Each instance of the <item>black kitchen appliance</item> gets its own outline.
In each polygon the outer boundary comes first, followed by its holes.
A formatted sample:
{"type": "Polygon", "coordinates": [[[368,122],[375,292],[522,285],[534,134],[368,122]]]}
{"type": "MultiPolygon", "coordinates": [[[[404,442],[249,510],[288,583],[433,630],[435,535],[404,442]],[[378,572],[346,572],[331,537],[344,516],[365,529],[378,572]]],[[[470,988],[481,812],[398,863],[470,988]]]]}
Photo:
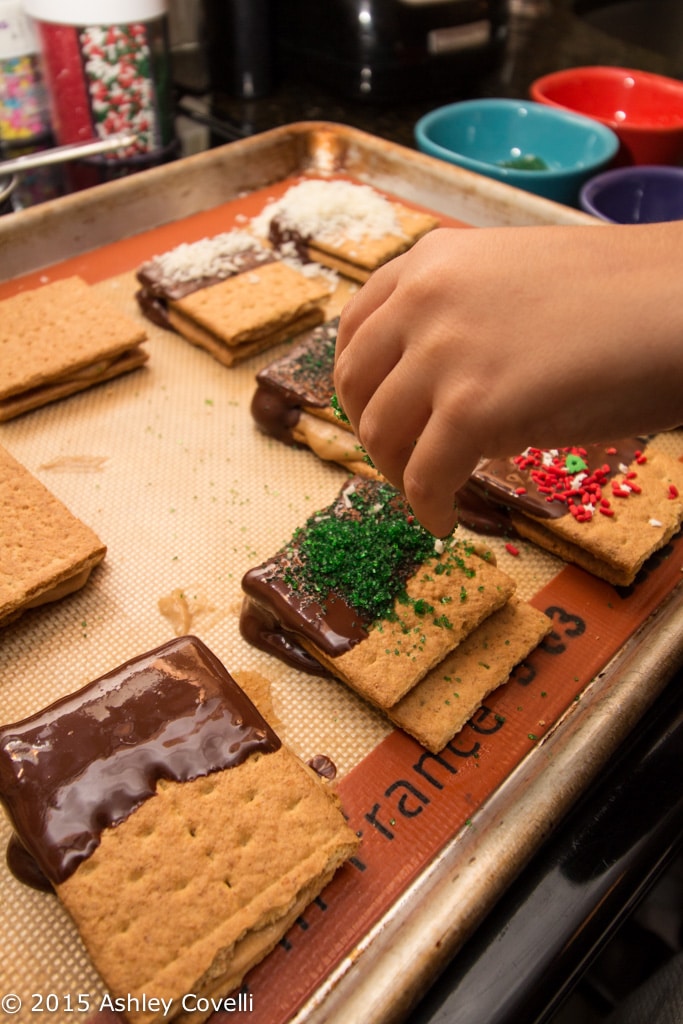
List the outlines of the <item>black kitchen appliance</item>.
{"type": "Polygon", "coordinates": [[[277,51],[285,74],[303,76],[337,93],[354,98],[380,101],[441,96],[456,98],[464,82],[495,67],[503,56],[507,35],[507,0],[275,0],[277,51]]]}

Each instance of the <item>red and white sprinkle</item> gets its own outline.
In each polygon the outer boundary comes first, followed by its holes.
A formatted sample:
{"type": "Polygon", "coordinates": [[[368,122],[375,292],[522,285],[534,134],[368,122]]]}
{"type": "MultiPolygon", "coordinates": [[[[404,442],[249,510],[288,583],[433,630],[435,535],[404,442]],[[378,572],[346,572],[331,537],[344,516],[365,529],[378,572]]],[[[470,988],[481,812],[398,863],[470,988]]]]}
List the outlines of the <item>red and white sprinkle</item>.
{"type": "MultiPolygon", "coordinates": [[[[577,446],[567,448],[545,450],[531,447],[513,460],[519,468],[529,473],[537,489],[549,503],[557,501],[567,505],[568,510],[579,523],[591,521],[596,510],[609,517],[615,515],[609,501],[602,492],[610,480],[611,468],[608,462],[593,470],[587,465],[587,449],[577,446]],[[573,474],[567,463],[576,465],[577,461],[586,465],[573,474]]],[[[636,472],[624,464],[619,467],[626,479],[611,481],[612,497],[624,499],[641,492],[641,487],[635,482],[636,472]]],[[[638,452],[635,459],[640,463],[647,461],[642,452],[638,452]]],[[[615,448],[605,450],[611,455],[617,454],[615,448]]],[[[516,493],[523,494],[524,488],[518,488],[516,493]]]]}

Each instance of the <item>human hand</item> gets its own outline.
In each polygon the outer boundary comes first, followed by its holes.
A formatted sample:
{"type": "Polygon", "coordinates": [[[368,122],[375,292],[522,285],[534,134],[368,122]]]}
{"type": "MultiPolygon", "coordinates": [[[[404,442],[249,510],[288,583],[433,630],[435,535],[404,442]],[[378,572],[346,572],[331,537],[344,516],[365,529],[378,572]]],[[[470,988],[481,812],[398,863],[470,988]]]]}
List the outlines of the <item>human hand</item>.
{"type": "Polygon", "coordinates": [[[335,385],[342,407],[378,470],[405,494],[420,522],[437,536],[447,535],[458,518],[453,499],[482,457],[514,454],[529,445],[548,447],[605,439],[673,424],[681,410],[681,310],[662,320],[662,300],[674,287],[671,276],[653,273],[642,265],[643,246],[646,242],[654,265],[670,252],[670,240],[660,230],[634,237],[634,229],[593,226],[469,229],[437,229],[377,272],[343,310],[338,334],[335,385]],[[663,341],[647,370],[664,389],[655,399],[643,392],[644,363],[653,330],[663,341]],[[666,384],[658,362],[670,355],[674,336],[678,344],[676,389],[666,384]]]}

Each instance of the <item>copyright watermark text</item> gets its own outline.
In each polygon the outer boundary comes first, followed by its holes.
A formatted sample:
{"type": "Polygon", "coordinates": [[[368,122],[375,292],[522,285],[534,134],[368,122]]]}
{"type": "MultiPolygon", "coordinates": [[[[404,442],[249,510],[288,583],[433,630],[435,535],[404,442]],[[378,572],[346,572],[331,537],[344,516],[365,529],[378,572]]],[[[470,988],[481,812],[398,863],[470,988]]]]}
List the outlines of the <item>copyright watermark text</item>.
{"type": "Polygon", "coordinates": [[[56,1014],[64,1015],[106,1010],[126,1013],[131,1011],[159,1013],[164,1018],[172,1017],[179,1012],[253,1012],[253,998],[252,994],[241,991],[233,995],[220,998],[203,996],[195,993],[187,993],[180,999],[165,998],[146,994],[115,997],[109,994],[95,996],[88,993],[33,993],[25,998],[12,991],[0,995],[0,1012],[9,1019],[22,1011],[36,1015],[39,1020],[39,1015],[56,1014]]]}

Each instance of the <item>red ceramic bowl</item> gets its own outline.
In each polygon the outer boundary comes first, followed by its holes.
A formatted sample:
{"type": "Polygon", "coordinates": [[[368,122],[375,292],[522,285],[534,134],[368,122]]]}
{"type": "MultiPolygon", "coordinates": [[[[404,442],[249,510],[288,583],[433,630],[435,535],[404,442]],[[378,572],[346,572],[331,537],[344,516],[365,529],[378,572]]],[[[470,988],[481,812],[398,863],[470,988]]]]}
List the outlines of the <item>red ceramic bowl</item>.
{"type": "Polygon", "coordinates": [[[536,79],[530,87],[530,94],[535,101],[572,110],[597,120],[610,127],[620,137],[621,147],[618,162],[642,164],[678,164],[683,158],[683,81],[640,70],[607,66],[586,66],[561,70],[536,79]]]}

